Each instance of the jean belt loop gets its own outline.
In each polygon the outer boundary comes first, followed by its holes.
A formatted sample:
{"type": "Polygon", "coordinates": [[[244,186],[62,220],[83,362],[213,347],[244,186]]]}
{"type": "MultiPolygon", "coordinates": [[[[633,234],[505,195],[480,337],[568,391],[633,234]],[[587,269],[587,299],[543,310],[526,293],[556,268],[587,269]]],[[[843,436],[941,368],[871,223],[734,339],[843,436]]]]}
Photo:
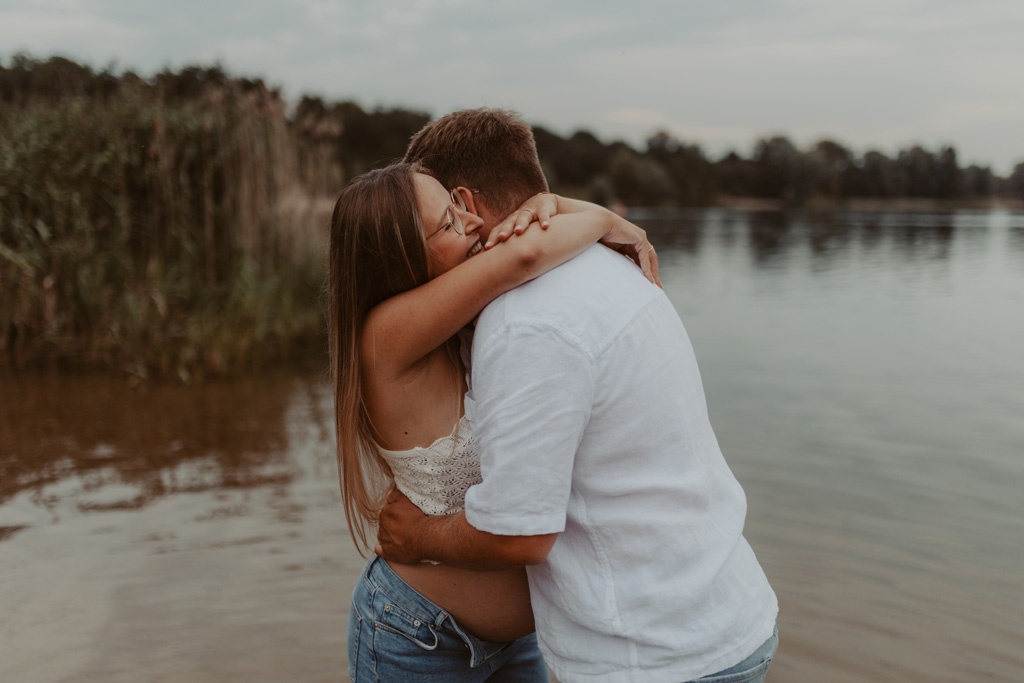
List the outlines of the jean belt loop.
{"type": "Polygon", "coordinates": [[[374,567],[380,560],[380,556],[374,555],[370,560],[366,562],[363,568],[363,574],[365,578],[370,579],[372,571],[374,567]]]}

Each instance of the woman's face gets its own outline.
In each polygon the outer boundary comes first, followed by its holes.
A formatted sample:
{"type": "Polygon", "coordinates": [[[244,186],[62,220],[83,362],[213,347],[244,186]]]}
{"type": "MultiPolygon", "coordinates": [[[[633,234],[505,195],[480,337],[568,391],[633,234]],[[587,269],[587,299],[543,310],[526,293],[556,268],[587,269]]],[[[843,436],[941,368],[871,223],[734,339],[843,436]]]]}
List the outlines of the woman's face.
{"type": "Polygon", "coordinates": [[[480,218],[460,207],[452,198],[452,194],[435,179],[427,175],[418,173],[414,177],[414,184],[419,207],[421,221],[428,250],[430,276],[435,277],[449,270],[482,250],[483,244],[478,232],[482,222],[480,218]]]}

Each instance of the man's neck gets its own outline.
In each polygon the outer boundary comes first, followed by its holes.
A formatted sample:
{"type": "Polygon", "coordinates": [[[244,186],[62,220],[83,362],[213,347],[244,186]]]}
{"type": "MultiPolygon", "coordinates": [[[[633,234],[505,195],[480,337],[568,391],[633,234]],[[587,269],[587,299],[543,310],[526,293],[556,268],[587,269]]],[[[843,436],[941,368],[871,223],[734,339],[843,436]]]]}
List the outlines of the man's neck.
{"type": "Polygon", "coordinates": [[[483,230],[486,230],[488,235],[490,230],[503,220],[507,216],[495,214],[486,203],[479,198],[477,194],[476,204],[477,214],[483,222],[483,230]]]}

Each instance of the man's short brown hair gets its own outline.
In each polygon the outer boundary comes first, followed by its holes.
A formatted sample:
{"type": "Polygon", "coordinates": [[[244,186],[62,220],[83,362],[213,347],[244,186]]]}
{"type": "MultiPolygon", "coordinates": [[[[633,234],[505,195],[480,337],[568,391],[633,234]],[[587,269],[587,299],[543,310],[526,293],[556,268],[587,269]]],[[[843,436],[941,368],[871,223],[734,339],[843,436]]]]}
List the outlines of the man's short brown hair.
{"type": "Polygon", "coordinates": [[[510,213],[529,197],[548,188],[538,157],[532,128],[514,111],[482,108],[454,112],[429,123],[411,138],[404,161],[421,163],[447,188],[462,186],[479,191],[487,207],[496,214],[503,215],[510,213]]]}

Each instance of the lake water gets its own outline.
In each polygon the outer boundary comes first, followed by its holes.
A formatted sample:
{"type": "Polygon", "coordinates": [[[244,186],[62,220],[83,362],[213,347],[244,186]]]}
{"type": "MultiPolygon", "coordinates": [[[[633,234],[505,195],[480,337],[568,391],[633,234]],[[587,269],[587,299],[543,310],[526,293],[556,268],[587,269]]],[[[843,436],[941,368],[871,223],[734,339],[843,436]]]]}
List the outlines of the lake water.
{"type": "MultiPolygon", "coordinates": [[[[1024,664],[1024,213],[795,214],[706,211],[669,216],[637,215],[659,249],[664,285],[690,332],[702,369],[711,415],[723,449],[749,496],[748,536],[780,597],[780,648],[769,681],[1018,681],[1024,664]]],[[[0,374],[0,682],[345,680],[344,639],[348,596],[362,561],[351,548],[342,518],[334,459],[330,396],[319,371],[281,369],[252,378],[193,386],[131,385],[119,377],[0,374]]]]}

